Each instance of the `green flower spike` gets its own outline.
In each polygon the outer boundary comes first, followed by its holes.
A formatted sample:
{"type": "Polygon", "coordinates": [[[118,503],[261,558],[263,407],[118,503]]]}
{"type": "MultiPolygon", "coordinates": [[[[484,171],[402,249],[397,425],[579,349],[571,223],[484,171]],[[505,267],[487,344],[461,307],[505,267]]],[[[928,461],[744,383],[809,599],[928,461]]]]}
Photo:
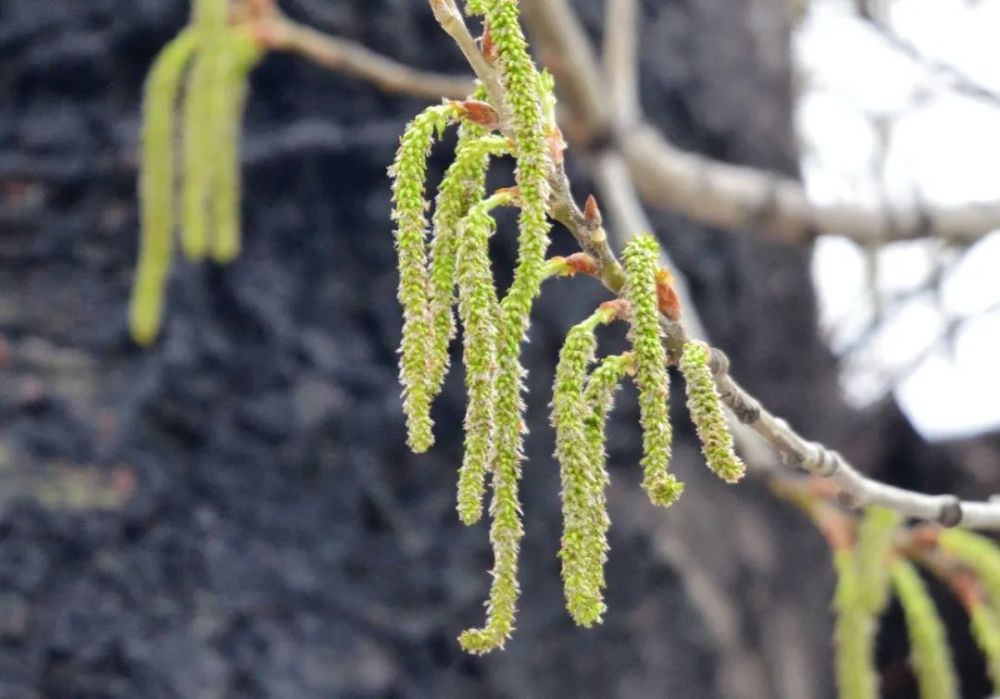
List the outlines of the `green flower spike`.
{"type": "Polygon", "coordinates": [[[961,529],[953,528],[941,531],[938,542],[942,549],[956,558],[976,574],[989,596],[995,613],[1000,614],[1000,550],[992,539],[961,529]]]}
{"type": "Polygon", "coordinates": [[[654,238],[648,235],[639,235],[632,239],[624,251],[623,259],[626,276],[624,295],[632,303],[631,334],[635,360],[636,382],[639,389],[640,417],[643,430],[644,455],[642,461],[644,472],[643,486],[654,505],[669,506],[681,495],[684,486],[668,470],[671,453],[672,431],[669,416],[669,376],[658,316],[656,277],[658,269],[659,247],[654,238]]]}
{"type": "Polygon", "coordinates": [[[160,52],[146,80],[143,113],[142,148],[139,186],[141,205],[142,234],[140,254],[131,298],[129,322],[132,338],[141,345],[148,345],[155,339],[161,324],[164,292],[172,256],[174,221],[174,193],[175,163],[173,149],[175,130],[175,111],[182,77],[196,47],[195,34],[188,30],[181,33],[160,52]]]}
{"type": "Polygon", "coordinates": [[[514,133],[514,151],[517,162],[516,174],[521,208],[518,262],[511,287],[502,303],[502,321],[498,343],[497,397],[495,407],[495,446],[491,536],[495,557],[486,627],[465,631],[458,640],[464,649],[473,653],[485,653],[503,646],[513,628],[519,589],[517,581],[517,561],[522,530],[518,491],[521,472],[523,431],[523,403],[521,397],[524,373],[520,360],[520,346],[526,332],[532,305],[540,290],[548,238],[547,206],[549,195],[547,154],[537,71],[528,53],[525,39],[518,20],[518,3],[514,0],[485,0],[473,4],[473,10],[485,10],[497,56],[514,133]]]}
{"type": "Polygon", "coordinates": [[[198,49],[188,75],[184,105],[183,154],[184,177],[181,192],[182,221],[181,236],[182,249],[189,259],[198,260],[204,257],[207,247],[209,222],[208,213],[212,191],[218,143],[221,134],[220,119],[226,107],[225,40],[228,6],[228,0],[196,0],[193,8],[192,29],[197,39],[198,49]]]}
{"type": "Polygon", "coordinates": [[[609,323],[617,317],[616,308],[605,306],[571,329],[561,351],[554,384],[552,421],[556,431],[556,456],[561,466],[562,506],[564,528],[560,553],[567,609],[577,624],[588,627],[599,622],[606,608],[602,598],[604,583],[603,566],[607,549],[606,536],[609,521],[604,500],[605,475],[602,460],[595,459],[595,454],[603,454],[603,433],[596,444],[590,442],[594,431],[588,431],[586,422],[592,411],[586,402],[585,389],[588,367],[594,360],[597,343],[594,331],[598,325],[609,323]]]}
{"type": "Polygon", "coordinates": [[[882,613],[888,601],[890,591],[889,576],[893,538],[896,531],[902,522],[902,516],[896,512],[887,508],[874,506],[866,509],[863,518],[857,531],[857,542],[856,546],[859,577],[859,588],[860,602],[871,615],[876,616],[882,613]]]}
{"type": "Polygon", "coordinates": [[[865,606],[863,599],[863,580],[861,576],[855,551],[851,549],[841,549],[834,552],[834,565],[838,578],[834,599],[834,607],[837,615],[834,634],[836,653],[836,678],[839,699],[876,699],[878,695],[878,677],[874,667],[872,651],[875,633],[874,617],[865,606]]]}
{"type": "Polygon", "coordinates": [[[896,592],[903,609],[910,638],[913,665],[917,676],[921,699],[950,699],[958,696],[958,682],[952,660],[944,627],[924,584],[914,567],[906,561],[899,560],[892,566],[892,578],[896,592]]]}
{"type": "Polygon", "coordinates": [[[241,194],[240,169],[240,144],[242,115],[248,87],[247,81],[250,72],[264,55],[259,42],[245,30],[235,28],[224,39],[224,45],[221,87],[218,92],[220,114],[218,116],[219,136],[214,155],[215,164],[212,202],[212,232],[209,238],[211,258],[218,263],[228,263],[237,256],[241,247],[240,234],[241,229],[240,216],[241,194]]]}
{"type": "Polygon", "coordinates": [[[729,483],[737,483],[745,474],[745,466],[734,450],[734,442],[722,407],[722,403],[709,366],[710,350],[705,343],[693,340],[685,343],[680,368],[685,378],[687,395],[687,405],[702,444],[702,450],[709,468],[720,478],[729,483]]]}
{"type": "Polygon", "coordinates": [[[414,119],[403,134],[395,162],[390,169],[393,185],[394,210],[392,216],[397,225],[396,238],[400,275],[398,298],[403,308],[404,318],[401,347],[400,376],[403,387],[403,406],[407,417],[408,443],[413,452],[425,452],[433,443],[432,422],[430,416],[430,392],[427,384],[432,333],[429,316],[429,280],[426,245],[426,201],[424,197],[427,157],[435,137],[439,137],[456,113],[451,105],[439,105],[428,108],[414,119]]]}
{"type": "Polygon", "coordinates": [[[889,588],[888,572],[891,565],[890,556],[893,534],[901,521],[900,515],[886,508],[872,507],[867,509],[857,532],[857,542],[854,549],[835,551],[835,567],[838,573],[838,584],[834,605],[838,615],[835,633],[837,649],[837,682],[842,699],[874,699],[878,694],[878,676],[874,666],[874,649],[878,619],[888,600],[889,588]]]}
{"type": "Polygon", "coordinates": [[[498,136],[485,136],[482,128],[465,122],[460,129],[455,159],[442,180],[437,198],[433,223],[434,231],[430,254],[430,271],[431,287],[430,310],[433,338],[428,375],[428,389],[432,400],[440,391],[448,366],[450,342],[455,333],[453,310],[457,252],[459,247],[458,225],[474,205],[482,201],[486,175],[490,159],[505,154],[510,149],[506,139],[498,136]]]}
{"type": "Polygon", "coordinates": [[[622,354],[605,357],[593,372],[588,380],[584,396],[586,411],[584,425],[586,441],[590,450],[590,462],[600,466],[602,486],[600,497],[603,502],[603,486],[608,483],[608,476],[604,468],[606,461],[604,432],[609,412],[613,406],[614,395],[624,377],[633,371],[634,354],[627,352],[622,354]]]}
{"type": "Polygon", "coordinates": [[[499,309],[488,251],[488,239],[496,225],[489,212],[496,206],[511,205],[512,194],[502,191],[473,206],[462,224],[458,258],[459,312],[464,328],[464,358],[468,399],[465,421],[465,453],[459,474],[457,507],[461,521],[467,525],[475,524],[481,517],[486,475],[493,451],[494,407],[496,400],[495,386],[497,326],[499,309]]]}
{"type": "Polygon", "coordinates": [[[982,651],[987,663],[987,670],[993,686],[993,695],[1000,694],[1000,620],[992,608],[979,600],[975,600],[968,609],[972,635],[982,651]]]}

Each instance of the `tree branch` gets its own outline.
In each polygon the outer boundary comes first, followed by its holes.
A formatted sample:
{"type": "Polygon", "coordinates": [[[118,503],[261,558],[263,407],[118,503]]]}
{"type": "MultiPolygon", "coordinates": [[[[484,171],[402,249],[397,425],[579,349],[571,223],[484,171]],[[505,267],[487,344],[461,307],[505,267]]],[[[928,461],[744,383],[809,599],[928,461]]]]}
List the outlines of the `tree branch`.
{"type": "Polygon", "coordinates": [[[296,53],[323,67],[371,82],[384,91],[437,100],[443,97],[459,99],[469,94],[473,88],[473,82],[467,77],[442,75],[418,70],[377,53],[361,45],[342,38],[329,35],[291,20],[271,6],[264,12],[260,12],[253,22],[254,30],[262,43],[269,49],[296,53]]]}

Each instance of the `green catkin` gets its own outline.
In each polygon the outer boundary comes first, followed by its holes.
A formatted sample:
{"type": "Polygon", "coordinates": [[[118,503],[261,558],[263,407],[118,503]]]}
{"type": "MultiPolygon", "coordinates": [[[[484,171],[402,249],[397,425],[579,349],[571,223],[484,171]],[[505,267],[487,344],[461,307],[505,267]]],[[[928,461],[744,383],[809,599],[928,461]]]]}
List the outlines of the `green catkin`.
{"type": "Polygon", "coordinates": [[[659,247],[654,238],[648,235],[638,235],[630,241],[623,254],[626,281],[624,294],[631,304],[632,343],[634,349],[636,380],[639,390],[640,418],[643,430],[644,455],[642,461],[644,472],[643,487],[654,504],[667,506],[675,502],[683,490],[683,485],[668,470],[671,453],[672,430],[669,418],[669,378],[658,315],[656,275],[658,269],[659,247]]]}
{"type": "Polygon", "coordinates": [[[577,624],[588,627],[600,622],[605,609],[602,593],[604,586],[603,563],[607,547],[605,534],[608,517],[603,502],[604,481],[602,463],[594,459],[595,447],[589,440],[586,422],[590,412],[585,396],[588,366],[594,361],[597,344],[594,329],[615,319],[615,311],[603,307],[570,330],[560,353],[553,390],[552,421],[556,431],[556,456],[561,466],[563,530],[560,554],[567,609],[577,624]]]}
{"type": "Polygon", "coordinates": [[[860,583],[859,588],[860,602],[871,615],[879,615],[884,610],[890,593],[889,576],[893,537],[903,518],[900,514],[887,508],[874,506],[866,509],[857,531],[856,552],[860,583]]]}
{"type": "Polygon", "coordinates": [[[838,584],[834,605],[837,612],[837,622],[835,634],[837,650],[837,680],[842,699],[876,698],[878,690],[878,676],[874,666],[875,643],[879,616],[888,602],[890,559],[893,534],[901,521],[901,516],[887,508],[871,507],[866,510],[857,533],[855,549],[835,552],[835,565],[838,575],[838,584]]]}
{"type": "Polygon", "coordinates": [[[837,585],[834,598],[836,617],[834,636],[835,648],[836,679],[839,699],[875,699],[878,695],[878,678],[873,661],[873,650],[875,626],[873,617],[862,600],[864,583],[861,577],[855,550],[843,549],[834,552],[834,565],[837,575],[837,585]]]}
{"type": "Polygon", "coordinates": [[[940,534],[938,542],[941,548],[955,557],[974,572],[988,593],[994,611],[1000,614],[1000,550],[994,540],[962,529],[955,528],[943,530],[940,534]]]}
{"type": "Polygon", "coordinates": [[[944,626],[938,614],[922,580],[914,567],[906,561],[899,560],[893,565],[891,573],[895,590],[904,612],[910,639],[912,661],[918,681],[921,699],[949,699],[958,696],[958,685],[944,626]]]}
{"type": "Polygon", "coordinates": [[[427,109],[411,121],[401,139],[401,144],[390,172],[393,182],[393,219],[397,224],[396,239],[400,276],[398,298],[403,308],[404,320],[401,345],[400,377],[403,388],[403,406],[407,418],[408,444],[413,451],[419,453],[428,450],[434,441],[430,413],[430,395],[427,383],[432,334],[429,316],[429,276],[427,264],[425,179],[428,154],[435,138],[441,134],[455,114],[454,108],[448,105],[438,105],[427,109]]]}
{"type": "Polygon", "coordinates": [[[506,139],[498,136],[487,136],[482,128],[466,122],[460,129],[454,161],[447,171],[439,188],[433,221],[433,235],[430,252],[430,312],[433,337],[428,374],[428,390],[432,399],[440,392],[448,366],[450,342],[455,333],[453,309],[457,251],[459,247],[458,226],[470,209],[482,200],[490,158],[505,154],[509,149],[506,139]]]}
{"type": "Polygon", "coordinates": [[[461,521],[468,526],[481,519],[486,476],[493,451],[494,407],[496,400],[495,386],[497,326],[499,309],[488,251],[488,240],[495,224],[489,213],[493,207],[511,204],[511,194],[498,193],[472,207],[460,227],[458,258],[459,312],[464,328],[464,358],[468,399],[465,420],[465,448],[463,462],[459,472],[457,508],[461,521]]]}
{"type": "Polygon", "coordinates": [[[222,88],[219,92],[221,113],[218,117],[219,134],[214,159],[215,168],[211,204],[212,224],[209,238],[211,258],[218,263],[228,263],[238,255],[241,245],[240,235],[241,227],[240,216],[241,194],[240,169],[240,145],[242,116],[248,87],[248,75],[264,54],[259,42],[241,28],[228,33],[224,40],[222,88]]]}
{"type": "Polygon", "coordinates": [[[986,660],[988,674],[993,685],[993,695],[1000,695],[1000,620],[990,606],[980,601],[975,601],[968,610],[972,636],[982,651],[986,660]]]}
{"type": "Polygon", "coordinates": [[[225,100],[225,34],[229,0],[197,0],[194,5],[192,23],[198,46],[187,81],[184,101],[183,154],[184,176],[181,191],[182,224],[181,229],[181,246],[184,253],[190,260],[201,260],[207,249],[209,221],[208,216],[218,144],[219,124],[225,100]]]}
{"type": "Polygon", "coordinates": [[[173,151],[176,107],[182,77],[196,47],[195,34],[188,30],[181,33],[161,51],[148,75],[145,86],[139,190],[141,206],[141,244],[138,264],[130,303],[129,320],[131,335],[138,344],[148,345],[156,338],[161,324],[164,293],[173,249],[175,160],[173,151]]]}
{"type": "Polygon", "coordinates": [[[735,483],[741,480],[745,474],[745,466],[734,450],[734,441],[723,410],[721,399],[709,366],[710,350],[704,342],[692,340],[685,343],[680,368],[685,380],[687,395],[687,405],[702,445],[702,450],[709,468],[720,478],[729,483],[735,483]]]}
{"type": "Polygon", "coordinates": [[[520,26],[517,0],[485,0],[473,4],[473,10],[485,11],[496,51],[514,134],[514,151],[517,163],[516,176],[521,207],[518,261],[512,284],[502,303],[502,319],[498,342],[498,369],[496,377],[495,434],[491,539],[495,558],[485,628],[464,631],[458,641],[467,652],[481,654],[502,647],[513,630],[519,587],[517,581],[517,563],[520,541],[523,536],[518,491],[521,472],[523,431],[523,402],[521,397],[524,375],[520,360],[520,346],[526,332],[532,305],[540,290],[548,238],[547,208],[549,195],[547,149],[537,69],[528,54],[526,41],[520,26]]]}

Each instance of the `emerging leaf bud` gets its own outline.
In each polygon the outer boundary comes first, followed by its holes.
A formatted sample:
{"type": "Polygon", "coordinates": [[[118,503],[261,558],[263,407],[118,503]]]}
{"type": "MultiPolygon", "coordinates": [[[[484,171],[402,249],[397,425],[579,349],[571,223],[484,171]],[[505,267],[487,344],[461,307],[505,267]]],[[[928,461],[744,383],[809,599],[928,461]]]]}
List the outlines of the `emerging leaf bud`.
{"type": "Polygon", "coordinates": [[[584,215],[587,226],[591,228],[595,228],[603,225],[603,218],[594,195],[592,194],[587,197],[584,208],[584,215]]]}
{"type": "Polygon", "coordinates": [[[463,101],[456,101],[452,103],[466,119],[488,130],[496,130],[499,126],[499,116],[497,112],[491,105],[486,102],[477,100],[467,100],[463,101]]]}
{"type": "Polygon", "coordinates": [[[657,297],[659,311],[672,321],[679,321],[681,317],[681,304],[680,299],[672,284],[673,280],[673,276],[669,270],[665,268],[660,268],[657,273],[656,281],[657,283],[657,297]]]}

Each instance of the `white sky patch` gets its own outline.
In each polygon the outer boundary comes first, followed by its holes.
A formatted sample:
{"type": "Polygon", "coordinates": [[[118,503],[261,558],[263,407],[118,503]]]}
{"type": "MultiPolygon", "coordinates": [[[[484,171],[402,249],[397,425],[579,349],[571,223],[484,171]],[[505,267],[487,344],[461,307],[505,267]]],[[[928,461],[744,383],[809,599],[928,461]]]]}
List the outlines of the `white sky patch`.
{"type": "MultiPolygon", "coordinates": [[[[852,1],[814,0],[794,39],[801,89],[796,119],[801,145],[803,177],[811,196],[822,202],[887,203],[898,208],[920,202],[943,205],[1000,200],[1000,105],[955,92],[949,75],[930,70],[888,43],[879,32],[854,14],[852,1]]],[[[826,236],[818,242],[812,268],[819,292],[822,329],[832,348],[844,358],[842,381],[849,400],[863,406],[892,391],[918,430],[930,439],[962,436],[1000,427],[1000,361],[1000,231],[979,241],[965,256],[928,241],[900,243],[869,251],[845,238],[826,236]]],[[[965,0],[897,0],[891,3],[888,16],[894,32],[928,58],[952,66],[984,88],[1000,93],[1000,0],[970,3],[965,0]]]]}

